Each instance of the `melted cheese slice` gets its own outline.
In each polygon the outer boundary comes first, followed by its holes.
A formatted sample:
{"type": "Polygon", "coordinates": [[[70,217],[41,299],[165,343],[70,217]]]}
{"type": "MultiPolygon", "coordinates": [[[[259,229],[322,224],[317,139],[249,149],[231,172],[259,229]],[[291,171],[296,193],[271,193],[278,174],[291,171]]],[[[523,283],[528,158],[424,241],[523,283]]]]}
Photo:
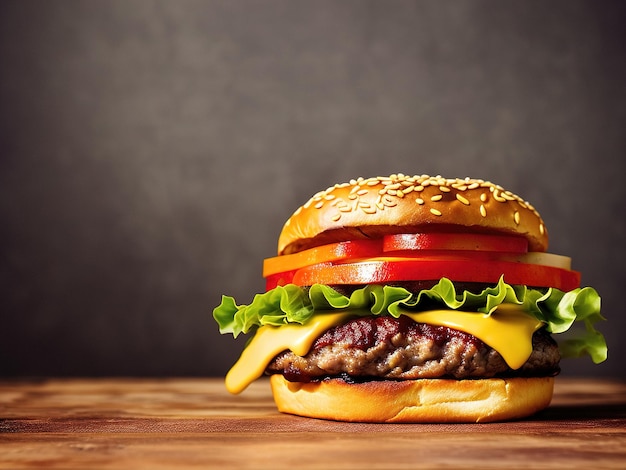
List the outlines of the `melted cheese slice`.
{"type": "MultiPolygon", "coordinates": [[[[478,313],[453,310],[434,310],[416,313],[407,311],[402,313],[417,322],[449,327],[473,335],[497,351],[512,369],[518,369],[525,363],[532,352],[532,334],[542,326],[542,322],[528,315],[519,306],[512,304],[502,304],[490,315],[478,313]]],[[[278,327],[274,326],[264,326],[260,328],[242,353],[239,359],[227,374],[225,380],[227,391],[236,394],[242,392],[250,383],[262,376],[267,366],[276,355],[288,349],[300,356],[306,355],[316,338],[331,327],[344,323],[349,318],[354,316],[353,312],[347,311],[338,313],[325,313],[317,314],[305,325],[291,324],[278,327]]]]}

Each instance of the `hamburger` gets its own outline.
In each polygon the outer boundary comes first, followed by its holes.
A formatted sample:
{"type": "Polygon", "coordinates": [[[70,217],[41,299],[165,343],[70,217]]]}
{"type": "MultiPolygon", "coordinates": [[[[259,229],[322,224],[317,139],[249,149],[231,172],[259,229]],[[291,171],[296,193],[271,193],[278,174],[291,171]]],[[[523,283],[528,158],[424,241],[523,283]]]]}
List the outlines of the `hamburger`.
{"type": "Polygon", "coordinates": [[[607,359],[607,347],[603,336],[594,325],[601,320],[600,297],[592,287],[580,288],[580,273],[571,269],[571,258],[548,253],[548,230],[539,213],[529,202],[493,183],[479,179],[395,174],[387,177],[359,178],[318,192],[291,215],[279,235],[277,256],[263,260],[266,291],[255,295],[250,304],[238,305],[232,297],[222,296],[222,303],[212,311],[221,333],[251,335],[240,357],[225,377],[226,388],[237,395],[258,378],[267,374],[278,411],[307,417],[356,422],[483,422],[517,419],[531,415],[549,406],[562,357],[588,355],[596,364],[607,359]]]}

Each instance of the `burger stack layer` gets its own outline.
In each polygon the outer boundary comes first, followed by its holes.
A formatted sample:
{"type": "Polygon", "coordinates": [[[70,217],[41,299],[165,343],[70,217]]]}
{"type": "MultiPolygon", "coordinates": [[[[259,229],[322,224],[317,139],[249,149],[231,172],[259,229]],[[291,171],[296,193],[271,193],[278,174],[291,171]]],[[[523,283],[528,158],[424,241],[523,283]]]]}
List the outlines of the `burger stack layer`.
{"type": "Polygon", "coordinates": [[[479,422],[517,419],[534,414],[549,405],[561,358],[588,355],[596,364],[607,359],[607,346],[595,323],[602,321],[599,294],[591,287],[580,287],[580,273],[572,270],[570,257],[548,253],[548,231],[538,211],[527,201],[495,184],[480,179],[394,174],[386,177],[360,178],[336,185],[314,195],[287,220],[279,237],[277,255],[263,261],[266,292],[256,294],[249,304],[240,305],[226,295],[212,313],[222,333],[251,335],[239,359],[226,376],[226,388],[238,394],[256,379],[268,374],[278,411],[314,418],[366,422],[479,422]]]}

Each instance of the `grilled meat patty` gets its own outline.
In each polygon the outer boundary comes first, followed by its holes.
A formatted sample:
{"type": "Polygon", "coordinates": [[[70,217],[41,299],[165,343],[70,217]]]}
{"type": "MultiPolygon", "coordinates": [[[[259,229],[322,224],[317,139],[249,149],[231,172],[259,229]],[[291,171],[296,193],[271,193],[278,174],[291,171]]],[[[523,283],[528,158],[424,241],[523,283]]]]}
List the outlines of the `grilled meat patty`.
{"type": "Polygon", "coordinates": [[[328,330],[315,341],[307,355],[302,357],[287,350],[275,357],[266,370],[267,374],[282,373],[288,381],[307,382],[335,376],[348,376],[354,378],[404,379],[441,378],[467,379],[500,376],[549,376],[558,374],[560,357],[557,344],[545,330],[538,330],[533,337],[533,352],[525,364],[515,372],[506,363],[499,353],[472,335],[446,327],[417,323],[404,315],[397,319],[387,316],[357,318],[328,330]]]}

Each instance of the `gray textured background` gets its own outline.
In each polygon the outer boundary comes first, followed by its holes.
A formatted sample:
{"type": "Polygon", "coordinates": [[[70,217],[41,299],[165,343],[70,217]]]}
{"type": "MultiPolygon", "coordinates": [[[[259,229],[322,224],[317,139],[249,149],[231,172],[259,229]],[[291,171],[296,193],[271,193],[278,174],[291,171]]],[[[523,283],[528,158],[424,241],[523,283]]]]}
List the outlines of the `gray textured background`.
{"type": "Polygon", "coordinates": [[[530,200],[541,212],[552,234],[550,251],[571,256],[585,283],[599,289],[608,321],[602,326],[611,347],[609,362],[595,367],[587,359],[564,362],[564,373],[624,376],[624,328],[626,107],[625,2],[598,1],[505,2],[325,1],[53,1],[4,1],[0,5],[0,369],[3,375],[221,375],[235,359],[244,343],[220,336],[210,314],[224,292],[244,303],[263,288],[261,260],[275,254],[277,234],[292,211],[317,191],[350,178],[400,172],[490,179],[530,200]]]}

